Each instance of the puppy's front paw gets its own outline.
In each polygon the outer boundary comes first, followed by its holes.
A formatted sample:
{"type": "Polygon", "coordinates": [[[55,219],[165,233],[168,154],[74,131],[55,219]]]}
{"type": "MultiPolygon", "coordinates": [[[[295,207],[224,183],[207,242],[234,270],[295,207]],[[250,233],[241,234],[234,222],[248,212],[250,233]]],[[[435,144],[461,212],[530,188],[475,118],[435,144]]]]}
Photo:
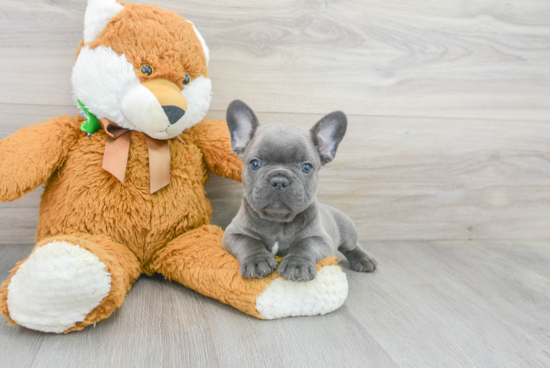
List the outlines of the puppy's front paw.
{"type": "Polygon", "coordinates": [[[309,281],[314,279],[316,275],[316,263],[312,260],[303,257],[295,256],[290,255],[285,257],[279,266],[278,271],[281,276],[285,279],[295,281],[309,281]]]}
{"type": "Polygon", "coordinates": [[[347,257],[351,268],[356,271],[361,272],[367,272],[369,273],[374,271],[377,267],[377,262],[365,252],[361,250],[360,252],[357,252],[352,255],[347,257]]]}
{"type": "Polygon", "coordinates": [[[277,262],[271,253],[266,251],[249,257],[243,261],[240,265],[240,271],[241,275],[245,278],[254,279],[258,279],[263,278],[271,273],[275,270],[277,266],[277,262]]]}

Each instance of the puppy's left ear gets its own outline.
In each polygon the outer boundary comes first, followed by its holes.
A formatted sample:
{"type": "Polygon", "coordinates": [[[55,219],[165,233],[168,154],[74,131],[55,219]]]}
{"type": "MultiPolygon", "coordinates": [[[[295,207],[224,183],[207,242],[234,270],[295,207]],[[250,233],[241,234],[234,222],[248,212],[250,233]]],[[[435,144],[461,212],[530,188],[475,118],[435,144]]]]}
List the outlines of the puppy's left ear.
{"type": "Polygon", "coordinates": [[[331,162],[335,157],[338,146],[345,134],[347,126],[347,119],[345,114],[340,111],[335,111],[325,116],[311,128],[310,133],[321,158],[322,165],[331,162]]]}
{"type": "Polygon", "coordinates": [[[239,156],[241,156],[252,139],[259,125],[257,117],[251,108],[243,102],[239,100],[234,100],[228,107],[226,115],[226,120],[231,136],[232,151],[239,156]]]}

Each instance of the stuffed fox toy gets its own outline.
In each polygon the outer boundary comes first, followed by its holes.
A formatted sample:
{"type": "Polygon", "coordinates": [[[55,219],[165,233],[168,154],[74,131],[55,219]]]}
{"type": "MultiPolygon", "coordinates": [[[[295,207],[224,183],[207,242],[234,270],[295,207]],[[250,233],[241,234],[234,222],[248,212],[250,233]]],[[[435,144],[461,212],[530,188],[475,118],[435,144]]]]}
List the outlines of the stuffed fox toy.
{"type": "Polygon", "coordinates": [[[86,116],[59,117],[25,128],[0,141],[0,201],[13,201],[45,183],[40,207],[36,246],[28,258],[17,264],[0,290],[0,310],[10,323],[41,331],[59,333],[80,330],[109,316],[123,303],[126,294],[140,275],[159,273],[200,293],[233,306],[255,317],[267,319],[291,316],[322,314],[335,310],[344,302],[348,289],[345,275],[332,257],[319,262],[317,279],[303,284],[285,280],[275,272],[263,280],[250,280],[240,277],[238,260],[221,249],[223,230],[210,224],[211,210],[204,188],[209,171],[239,181],[243,163],[232,153],[229,133],[224,121],[204,120],[211,100],[211,82],[208,76],[209,50],[194,25],[175,13],[147,5],[124,4],[113,0],[89,0],[85,15],[83,39],[78,49],[72,77],[75,100],[86,116]]]}

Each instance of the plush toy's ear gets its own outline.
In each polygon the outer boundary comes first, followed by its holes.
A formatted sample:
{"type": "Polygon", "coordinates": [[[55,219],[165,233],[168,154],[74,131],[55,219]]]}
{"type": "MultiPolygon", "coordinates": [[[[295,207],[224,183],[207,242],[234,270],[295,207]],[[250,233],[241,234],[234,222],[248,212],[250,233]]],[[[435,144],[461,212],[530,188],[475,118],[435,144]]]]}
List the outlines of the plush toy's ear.
{"type": "Polygon", "coordinates": [[[205,40],[195,26],[194,23],[188,20],[187,20],[193,27],[193,29],[202,46],[204,54],[205,54],[206,62],[206,63],[208,67],[210,57],[209,56],[209,49],[207,45],[206,44],[205,40]]]}
{"type": "Polygon", "coordinates": [[[238,155],[241,156],[254,135],[259,125],[257,117],[251,108],[243,102],[239,100],[235,100],[228,106],[226,118],[227,123],[231,136],[231,140],[233,152],[238,155]]]}
{"type": "Polygon", "coordinates": [[[345,134],[347,126],[347,119],[345,114],[340,111],[335,111],[325,116],[311,128],[310,133],[321,158],[322,165],[330,162],[334,159],[338,146],[345,134]]]}
{"type": "Polygon", "coordinates": [[[95,40],[99,36],[111,19],[119,13],[124,8],[123,5],[114,0],[88,0],[88,5],[85,13],[84,26],[84,42],[87,44],[95,40]]]}

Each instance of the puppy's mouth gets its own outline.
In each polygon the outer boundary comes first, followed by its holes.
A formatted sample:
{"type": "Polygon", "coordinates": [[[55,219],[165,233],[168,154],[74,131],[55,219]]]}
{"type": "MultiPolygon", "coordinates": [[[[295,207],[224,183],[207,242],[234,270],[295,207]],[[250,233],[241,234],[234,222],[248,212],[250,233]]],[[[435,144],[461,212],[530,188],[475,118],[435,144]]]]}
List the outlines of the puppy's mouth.
{"type": "Polygon", "coordinates": [[[291,208],[282,201],[281,200],[277,200],[270,203],[266,206],[261,209],[262,213],[263,212],[274,214],[287,214],[293,212],[291,208]]]}
{"type": "Polygon", "coordinates": [[[292,209],[281,201],[275,201],[262,208],[254,209],[260,218],[271,221],[280,222],[288,222],[293,220],[296,214],[292,209]]]}

